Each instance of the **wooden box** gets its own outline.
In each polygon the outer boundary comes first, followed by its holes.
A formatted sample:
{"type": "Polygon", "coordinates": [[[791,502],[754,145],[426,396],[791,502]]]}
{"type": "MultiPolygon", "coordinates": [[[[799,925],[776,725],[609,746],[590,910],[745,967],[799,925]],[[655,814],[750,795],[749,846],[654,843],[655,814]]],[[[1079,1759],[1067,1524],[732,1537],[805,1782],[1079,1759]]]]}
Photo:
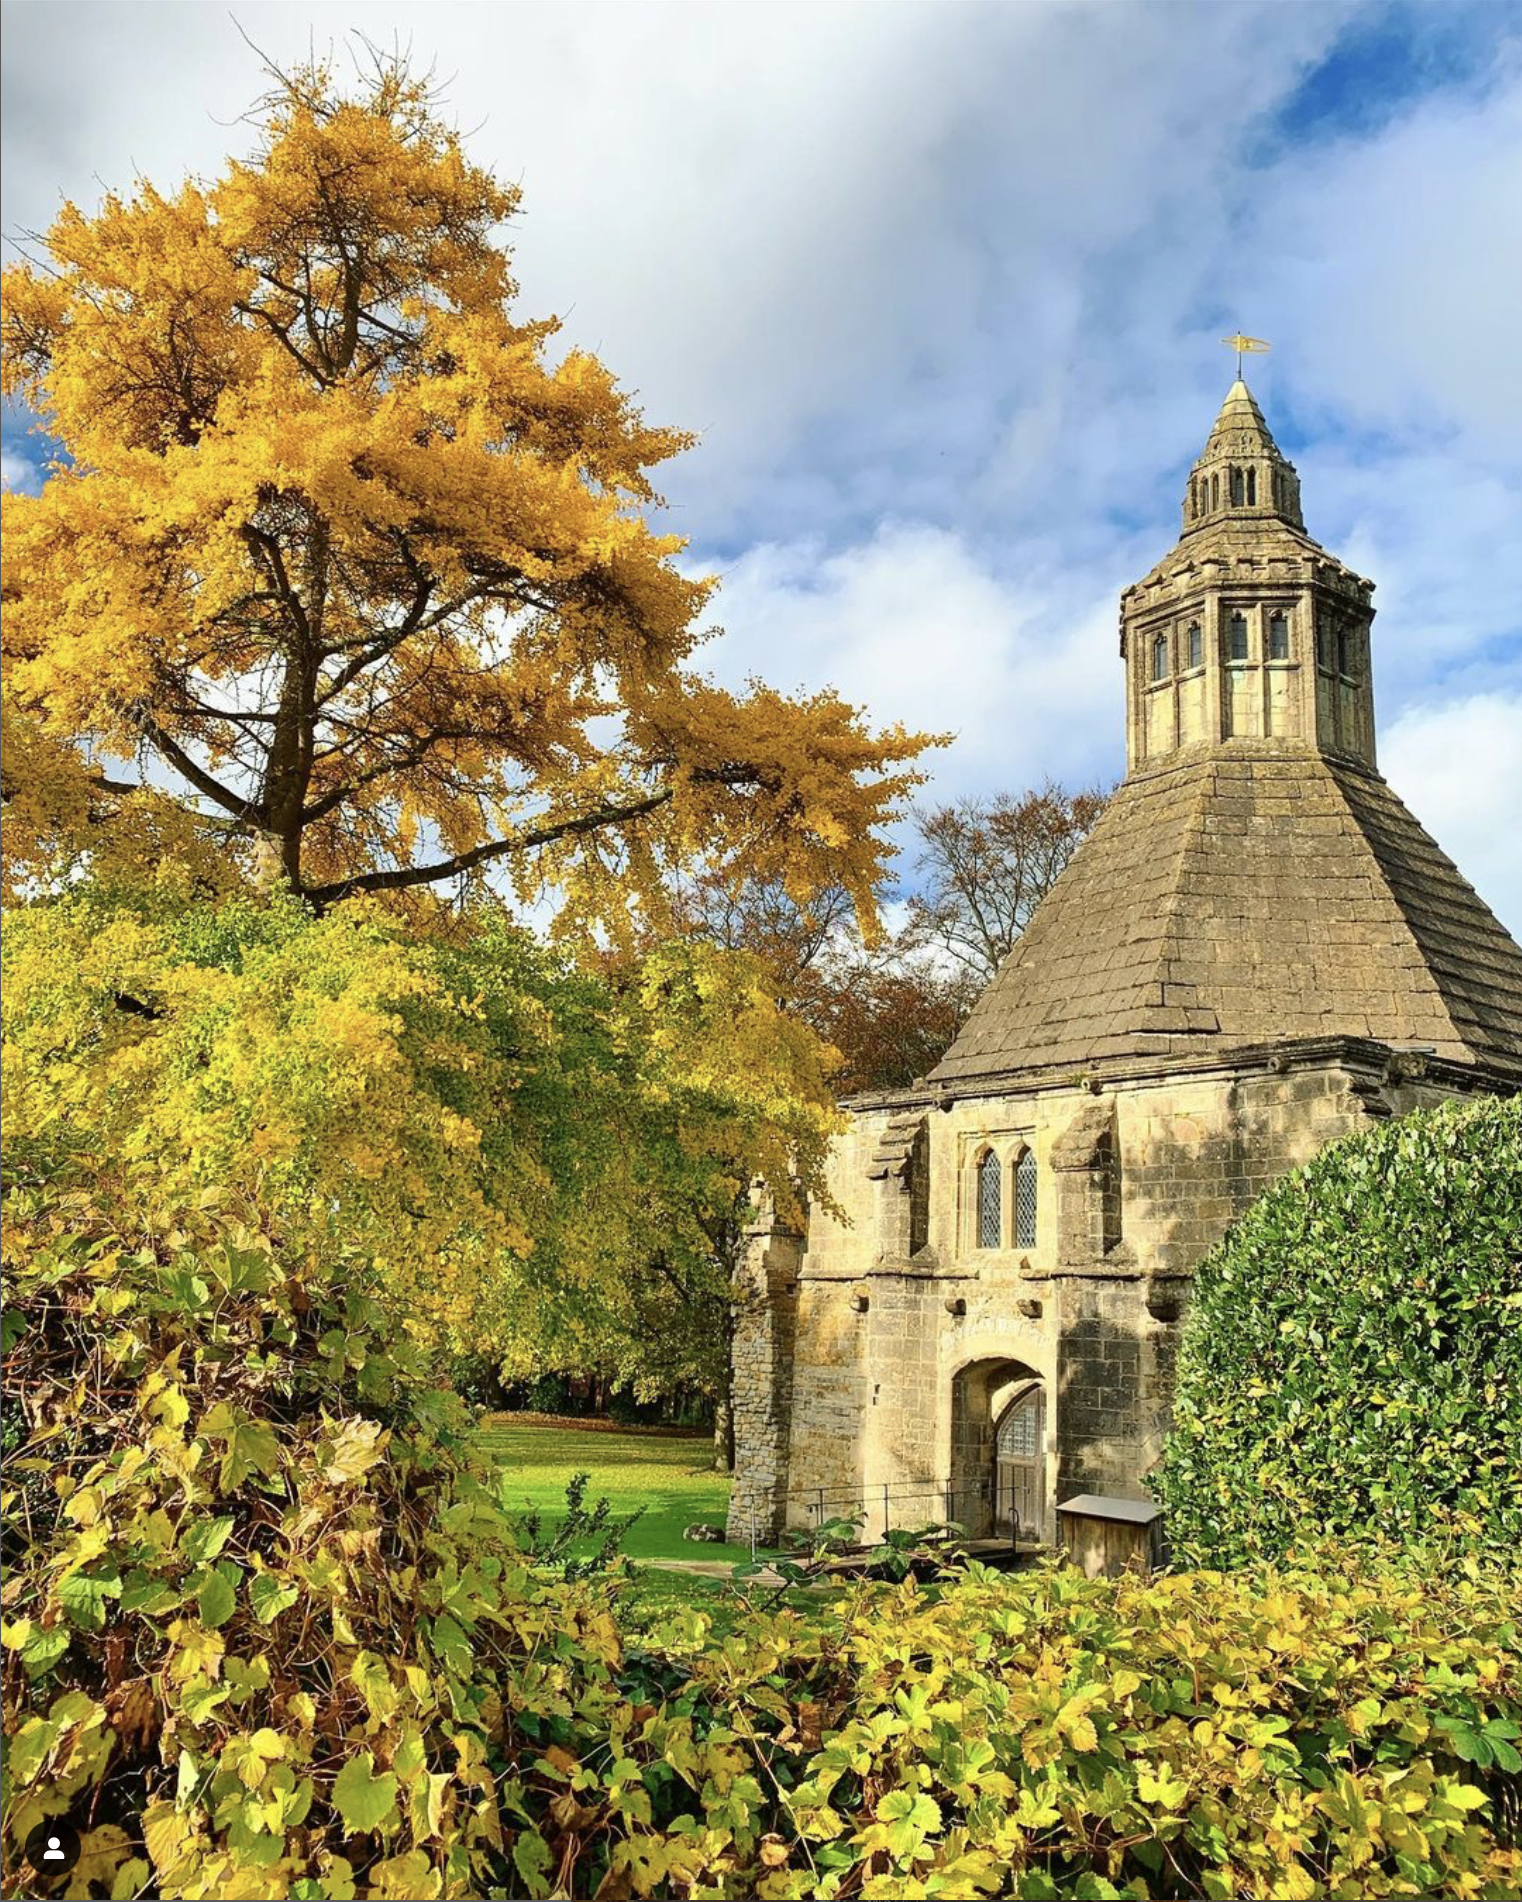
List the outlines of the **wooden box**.
{"type": "Polygon", "coordinates": [[[1162,1508],[1154,1503],[1085,1493],[1058,1505],[1059,1539],[1069,1561],[1088,1577],[1115,1576],[1130,1568],[1149,1574],[1159,1555],[1162,1508]]]}

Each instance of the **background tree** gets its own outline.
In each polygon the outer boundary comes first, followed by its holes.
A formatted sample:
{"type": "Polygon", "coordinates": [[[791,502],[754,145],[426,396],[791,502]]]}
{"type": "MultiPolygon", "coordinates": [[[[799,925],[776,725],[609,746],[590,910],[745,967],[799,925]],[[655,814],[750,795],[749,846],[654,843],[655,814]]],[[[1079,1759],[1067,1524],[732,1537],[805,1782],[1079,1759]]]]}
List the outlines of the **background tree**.
{"type": "Polygon", "coordinates": [[[961,801],[915,813],[917,869],[927,881],[910,899],[901,929],[867,938],[857,926],[849,892],[829,886],[801,905],[781,882],[698,873],[679,882],[672,907],[677,928],[760,957],[774,976],[781,998],[841,1055],[835,1081],[839,1095],[905,1087],[934,1066],[949,1046],[968,1010],[1099,815],[1109,795],[1097,789],[1069,791],[1049,781],[1037,791],[961,801]]]}
{"type": "Polygon", "coordinates": [[[834,1081],[841,1096],[906,1087],[931,1070],[948,1048],[977,993],[977,985],[911,940],[910,944],[894,943],[874,953],[861,949],[832,961],[825,981],[819,983],[808,1007],[809,1022],[842,1056],[834,1081]]]}
{"type": "MultiPolygon", "coordinates": [[[[792,701],[760,685],[734,697],[688,670],[710,585],[678,570],[679,539],[651,529],[652,469],[691,439],[647,424],[601,363],[576,350],[549,364],[554,322],[510,317],[514,286],[499,233],[519,195],[471,163],[418,80],[381,60],[358,98],[342,97],[324,66],[275,79],[257,152],[212,183],[108,197],[93,217],[68,205],[29,260],[4,271],[4,391],[31,406],[62,451],[40,496],[5,496],[5,679],[17,719],[90,758],[128,759],[319,908],[354,893],[414,890],[504,866],[520,894],[559,889],[566,928],[627,930],[631,903],[659,909],[668,867],[700,850],[716,866],[782,882],[798,899],[835,882],[867,917],[889,853],[881,829],[917,776],[907,767],[925,742],[899,729],[874,737],[831,691],[792,701]]],[[[96,798],[127,794],[92,772],[96,798]]]]}
{"type": "Polygon", "coordinates": [[[1069,792],[1049,780],[1041,788],[1017,795],[971,798],[915,813],[920,848],[915,866],[923,882],[911,901],[911,923],[927,939],[939,944],[980,983],[992,977],[1108,801],[1109,793],[1097,787],[1069,792]]]}

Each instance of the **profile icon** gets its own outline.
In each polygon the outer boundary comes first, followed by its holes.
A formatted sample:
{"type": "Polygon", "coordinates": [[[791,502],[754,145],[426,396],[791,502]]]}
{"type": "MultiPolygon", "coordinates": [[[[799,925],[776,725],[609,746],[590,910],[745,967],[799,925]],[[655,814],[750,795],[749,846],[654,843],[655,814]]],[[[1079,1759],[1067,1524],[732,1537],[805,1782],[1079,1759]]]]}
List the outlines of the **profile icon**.
{"type": "Polygon", "coordinates": [[[82,1845],[80,1834],[64,1819],[50,1819],[33,1829],[26,1840],[24,1852],[27,1861],[39,1876],[54,1877],[68,1873],[78,1861],[82,1845]]]}

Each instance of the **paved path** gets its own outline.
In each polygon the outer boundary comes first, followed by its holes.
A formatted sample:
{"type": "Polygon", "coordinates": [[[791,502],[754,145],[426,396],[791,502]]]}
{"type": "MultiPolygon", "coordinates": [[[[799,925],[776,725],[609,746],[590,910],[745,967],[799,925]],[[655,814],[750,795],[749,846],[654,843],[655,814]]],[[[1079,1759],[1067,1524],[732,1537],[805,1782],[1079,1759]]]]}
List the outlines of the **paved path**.
{"type": "MultiPolygon", "coordinates": [[[[704,1560],[649,1559],[636,1561],[641,1565],[693,1576],[729,1580],[737,1567],[734,1561],[704,1560]]],[[[746,1581],[764,1585],[780,1585],[785,1581],[769,1567],[765,1567],[746,1581]]]]}

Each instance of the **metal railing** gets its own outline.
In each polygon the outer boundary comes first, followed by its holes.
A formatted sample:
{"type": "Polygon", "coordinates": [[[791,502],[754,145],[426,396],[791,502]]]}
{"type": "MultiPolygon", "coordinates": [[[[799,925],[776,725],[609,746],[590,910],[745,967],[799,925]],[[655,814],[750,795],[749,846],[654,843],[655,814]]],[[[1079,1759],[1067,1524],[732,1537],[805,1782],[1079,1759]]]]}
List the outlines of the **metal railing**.
{"type": "Polygon", "coordinates": [[[881,1513],[881,1537],[893,1529],[916,1530],[933,1525],[962,1525],[970,1537],[1008,1536],[1012,1547],[1018,1544],[1022,1530],[1029,1537],[1039,1537],[1041,1503],[1033,1483],[1026,1498],[1018,1485],[1002,1484],[993,1475],[959,1485],[934,1480],[867,1483],[848,1489],[809,1487],[778,1491],[772,1488],[737,1489],[731,1498],[730,1517],[733,1522],[737,1503],[747,1527],[752,1560],[758,1555],[761,1523],[793,1519],[788,1507],[801,1504],[814,1531],[833,1520],[872,1519],[881,1513]]]}

